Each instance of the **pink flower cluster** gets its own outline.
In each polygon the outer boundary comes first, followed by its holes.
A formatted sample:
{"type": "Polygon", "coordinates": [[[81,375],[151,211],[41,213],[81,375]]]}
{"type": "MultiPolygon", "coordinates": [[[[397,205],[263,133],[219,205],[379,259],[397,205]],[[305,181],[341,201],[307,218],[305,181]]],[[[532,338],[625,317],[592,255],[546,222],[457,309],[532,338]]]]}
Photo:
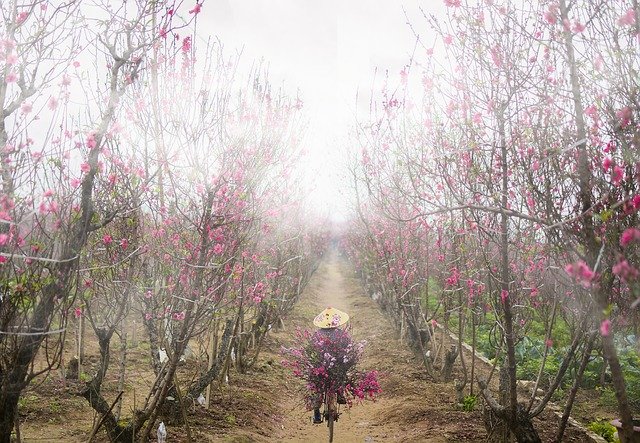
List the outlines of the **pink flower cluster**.
{"type": "Polygon", "coordinates": [[[286,359],[281,363],[292,371],[295,376],[305,381],[305,403],[310,410],[322,395],[329,392],[334,392],[344,395],[348,405],[352,405],[354,399],[374,398],[381,391],[377,371],[362,372],[357,369],[357,365],[361,356],[364,346],[363,342],[354,342],[350,334],[346,331],[338,329],[316,331],[314,334],[308,331],[297,331],[297,341],[302,343],[302,347],[283,348],[282,353],[286,359]]]}
{"type": "Polygon", "coordinates": [[[255,303],[260,303],[266,296],[267,295],[266,290],[266,286],[262,281],[258,281],[249,291],[249,294],[254,302],[255,303]]]}
{"type": "Polygon", "coordinates": [[[612,272],[626,282],[631,281],[637,279],[640,273],[637,268],[632,265],[625,259],[620,261],[612,267],[612,272]]]}
{"type": "Polygon", "coordinates": [[[583,261],[581,260],[575,263],[566,265],[565,270],[568,274],[580,283],[583,287],[589,287],[592,283],[596,276],[595,272],[583,261]]]}
{"type": "Polygon", "coordinates": [[[623,232],[620,238],[620,246],[625,247],[631,243],[640,241],[640,229],[634,227],[630,227],[623,232]]]}

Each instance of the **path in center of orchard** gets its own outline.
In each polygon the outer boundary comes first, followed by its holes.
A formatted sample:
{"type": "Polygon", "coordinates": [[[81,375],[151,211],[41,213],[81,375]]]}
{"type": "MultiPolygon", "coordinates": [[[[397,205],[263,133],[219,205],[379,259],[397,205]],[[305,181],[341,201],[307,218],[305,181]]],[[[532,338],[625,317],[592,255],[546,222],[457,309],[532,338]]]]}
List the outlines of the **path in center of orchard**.
{"type": "MultiPolygon", "coordinates": [[[[352,331],[355,341],[365,340],[366,344],[359,368],[365,370],[377,369],[381,374],[381,384],[383,392],[376,401],[366,401],[356,404],[340,416],[339,421],[335,425],[335,442],[417,441],[426,442],[467,441],[483,441],[486,436],[478,416],[472,417],[467,413],[455,410],[453,403],[454,396],[450,386],[430,381],[408,348],[400,343],[392,326],[372,299],[367,297],[349,262],[337,253],[332,251],[322,262],[288,320],[285,331],[274,335],[288,335],[287,339],[281,337],[284,344],[295,337],[294,332],[296,327],[311,329],[314,316],[326,307],[334,307],[349,313],[352,331]]],[[[301,382],[287,373],[286,384],[288,388],[282,396],[283,419],[273,441],[304,442],[317,442],[328,441],[328,430],[326,424],[314,425],[310,422],[311,412],[305,411],[300,393],[295,391],[301,382]]]]}

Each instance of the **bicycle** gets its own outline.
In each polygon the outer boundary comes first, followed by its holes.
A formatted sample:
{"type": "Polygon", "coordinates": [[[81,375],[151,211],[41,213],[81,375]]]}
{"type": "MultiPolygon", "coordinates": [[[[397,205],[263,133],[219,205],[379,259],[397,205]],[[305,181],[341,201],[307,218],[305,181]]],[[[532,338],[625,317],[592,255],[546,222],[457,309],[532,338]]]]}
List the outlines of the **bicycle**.
{"type": "Polygon", "coordinates": [[[333,439],[334,431],[334,424],[338,419],[340,415],[338,402],[337,401],[337,394],[334,392],[330,393],[325,393],[324,397],[323,406],[323,417],[327,424],[329,435],[329,443],[332,443],[333,439]]]}
{"type": "Polygon", "coordinates": [[[355,342],[347,329],[338,329],[348,318],[348,314],[329,308],[316,317],[313,324],[321,329],[314,332],[305,330],[296,332],[299,347],[283,348],[281,352],[286,357],[283,361],[283,366],[291,369],[294,376],[304,380],[305,384],[301,387],[307,408],[314,411],[313,424],[326,422],[329,433],[329,443],[333,442],[335,422],[340,418],[340,404],[345,404],[348,409],[354,399],[373,399],[380,389],[376,371],[359,371],[357,367],[365,342],[355,342]],[[332,321],[328,326],[325,321],[332,321]]]}

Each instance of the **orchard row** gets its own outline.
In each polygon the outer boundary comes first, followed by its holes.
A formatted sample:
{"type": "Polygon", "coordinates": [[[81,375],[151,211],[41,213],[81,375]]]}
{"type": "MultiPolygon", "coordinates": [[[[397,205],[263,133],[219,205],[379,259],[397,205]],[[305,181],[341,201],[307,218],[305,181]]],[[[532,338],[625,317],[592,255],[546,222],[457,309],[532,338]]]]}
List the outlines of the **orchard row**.
{"type": "Polygon", "coordinates": [[[387,85],[369,121],[360,125],[352,142],[362,149],[351,161],[351,173],[357,197],[357,219],[345,241],[370,291],[409,333],[429,372],[438,377],[433,358],[446,378],[458,353],[464,376],[457,384],[461,396],[473,393],[477,382],[488,410],[488,431],[500,439],[512,434],[520,441],[540,441],[531,419],[541,413],[570,370],[573,381],[567,388],[565,418],[557,436],[559,442],[593,349],[603,351],[624,428],[620,433],[622,441],[638,441],[630,426],[634,411],[637,416],[639,298],[640,204],[640,10],[634,1],[498,1],[466,2],[447,0],[447,19],[439,20],[425,15],[424,22],[411,24],[416,33],[425,28],[435,31],[436,39],[419,39],[412,62],[402,71],[397,88],[387,85]],[[502,365],[499,393],[492,389],[465,362],[462,347],[446,353],[435,344],[437,322],[450,329],[455,318],[455,333],[476,343],[476,331],[490,331],[489,351],[502,365]],[[542,385],[555,340],[563,354],[547,382],[543,396],[519,405],[516,386],[522,363],[517,351],[534,335],[544,344],[536,369],[536,388],[542,385]],[[620,354],[626,336],[635,347],[631,366],[624,366],[620,354]]]}
{"type": "Polygon", "coordinates": [[[293,305],[314,271],[325,242],[321,231],[312,231],[294,170],[300,154],[300,101],[273,88],[260,66],[247,79],[237,73],[237,58],[224,56],[217,41],[203,41],[191,34],[203,6],[168,2],[105,2],[102,7],[73,1],[56,6],[47,0],[20,4],[3,2],[0,35],[0,156],[2,165],[0,211],[0,441],[8,443],[16,418],[20,395],[34,378],[60,366],[76,353],[80,359],[67,368],[78,395],[85,397],[113,441],[145,440],[160,419],[181,419],[185,404],[198,400],[212,381],[223,379],[233,361],[241,372],[255,364],[265,335],[293,305]],[[153,381],[130,417],[118,405],[130,395],[125,379],[127,335],[133,322],[144,326],[153,381]],[[180,360],[191,351],[196,338],[209,343],[206,370],[184,376],[180,360]],[[99,343],[98,365],[83,362],[86,342],[99,343]],[[113,371],[120,379],[118,396],[102,389],[113,371]],[[114,365],[113,341],[118,344],[121,365],[114,365]],[[73,349],[73,334],[78,334],[77,349],[73,349]]]}

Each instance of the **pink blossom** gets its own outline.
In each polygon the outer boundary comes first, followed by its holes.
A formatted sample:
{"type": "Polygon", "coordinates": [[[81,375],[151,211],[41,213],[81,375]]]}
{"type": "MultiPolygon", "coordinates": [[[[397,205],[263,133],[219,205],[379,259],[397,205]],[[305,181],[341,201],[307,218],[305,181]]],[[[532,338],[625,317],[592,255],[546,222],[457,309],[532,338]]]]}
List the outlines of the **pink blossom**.
{"type": "Polygon", "coordinates": [[[9,236],[10,235],[2,233],[4,234],[0,234],[0,246],[5,246],[9,240],[9,236]]]}
{"type": "Polygon", "coordinates": [[[84,162],[81,165],[81,170],[83,173],[87,173],[89,172],[91,168],[89,164],[90,163],[84,162]]]}
{"type": "Polygon", "coordinates": [[[7,257],[3,256],[0,256],[0,264],[3,264],[7,262],[8,261],[7,257]]]}
{"type": "Polygon", "coordinates": [[[197,4],[190,10],[189,11],[190,14],[194,14],[196,15],[201,12],[201,7],[203,6],[199,3],[195,3],[197,4]]]}
{"type": "Polygon", "coordinates": [[[500,295],[501,300],[503,304],[505,303],[509,295],[509,293],[507,290],[503,289],[502,288],[500,295]]]}
{"type": "Polygon", "coordinates": [[[160,28],[159,35],[161,38],[166,39],[167,33],[167,31],[165,27],[161,27],[163,28],[160,28]]]}
{"type": "Polygon", "coordinates": [[[58,104],[58,99],[55,97],[51,96],[49,99],[48,104],[48,108],[53,111],[54,110],[57,108],[58,104]]]}
{"type": "Polygon", "coordinates": [[[253,302],[257,304],[261,303],[264,297],[264,294],[254,294],[252,298],[253,302]]]}
{"type": "Polygon", "coordinates": [[[496,46],[490,50],[492,60],[496,67],[501,67],[503,63],[502,58],[500,52],[500,48],[496,46]]]}
{"type": "Polygon", "coordinates": [[[128,239],[124,238],[120,240],[120,247],[124,250],[126,250],[127,249],[129,244],[128,239]]]}
{"type": "Polygon", "coordinates": [[[576,20],[576,22],[575,20],[571,29],[574,33],[581,33],[586,29],[585,25],[576,20]]]}
{"type": "Polygon", "coordinates": [[[406,85],[408,81],[408,74],[406,70],[404,69],[400,72],[401,84],[406,85]]]}
{"type": "Polygon", "coordinates": [[[74,68],[76,68],[80,67],[80,62],[76,60],[76,62],[75,60],[72,64],[74,68]]]}
{"type": "Polygon", "coordinates": [[[632,111],[630,107],[625,107],[615,112],[616,113],[616,117],[619,119],[621,128],[624,128],[630,124],[632,116],[632,111]]]}
{"type": "Polygon", "coordinates": [[[224,250],[224,246],[222,244],[218,243],[216,243],[213,248],[213,253],[216,255],[220,255],[222,254],[224,250]]]}
{"type": "Polygon", "coordinates": [[[550,11],[546,11],[543,15],[544,20],[549,24],[554,26],[557,22],[557,17],[555,11],[548,10],[550,11]]]}
{"type": "Polygon", "coordinates": [[[54,195],[54,191],[51,189],[49,189],[44,192],[43,197],[50,197],[54,195]]]}
{"type": "Polygon", "coordinates": [[[461,5],[461,1],[459,0],[444,0],[445,6],[450,7],[460,7],[461,5]]]}
{"type": "Polygon", "coordinates": [[[608,172],[610,169],[613,163],[612,159],[609,157],[605,157],[602,163],[602,166],[605,172],[608,172]]]}
{"type": "Polygon", "coordinates": [[[32,104],[28,102],[24,102],[21,106],[21,111],[23,114],[27,114],[31,112],[32,110],[32,104]]]}
{"type": "Polygon", "coordinates": [[[104,234],[102,239],[103,243],[104,244],[108,246],[109,245],[113,242],[113,239],[111,235],[109,234],[104,234]]]}
{"type": "Polygon", "coordinates": [[[39,212],[42,214],[52,213],[56,213],[57,212],[59,208],[57,202],[42,202],[39,206],[39,212]]]}
{"type": "Polygon", "coordinates": [[[74,310],[74,317],[77,319],[82,316],[82,308],[78,307],[77,306],[74,310]]]}
{"type": "Polygon", "coordinates": [[[147,321],[152,319],[153,317],[154,316],[150,313],[145,313],[145,320],[147,320],[147,321]]]}
{"type": "Polygon", "coordinates": [[[614,145],[613,141],[609,141],[605,147],[603,149],[604,152],[607,153],[611,153],[615,152],[616,148],[615,143],[614,145]]]}
{"type": "Polygon", "coordinates": [[[534,160],[532,164],[532,170],[534,171],[538,171],[540,166],[540,162],[538,160],[534,160]]]}
{"type": "Polygon", "coordinates": [[[191,49],[191,38],[192,37],[188,36],[184,38],[182,44],[182,51],[185,53],[189,52],[191,49]]]}
{"type": "Polygon", "coordinates": [[[553,340],[549,338],[545,340],[545,345],[547,348],[551,348],[553,345],[553,340]]]}
{"type": "Polygon", "coordinates": [[[185,311],[180,311],[182,312],[176,312],[172,314],[172,319],[177,321],[181,321],[185,319],[186,315],[185,311]]]}
{"type": "Polygon", "coordinates": [[[451,270],[451,274],[446,280],[446,285],[452,287],[458,286],[457,285],[460,277],[460,273],[458,269],[455,267],[451,270]]]}
{"type": "Polygon", "coordinates": [[[623,15],[618,18],[617,23],[620,26],[629,26],[634,25],[636,20],[635,15],[634,9],[630,7],[630,9],[626,11],[623,15]]]}
{"type": "Polygon", "coordinates": [[[5,60],[7,65],[13,65],[17,63],[18,59],[17,54],[13,53],[10,53],[9,55],[8,53],[5,60]]]}
{"type": "Polygon", "coordinates": [[[581,283],[585,287],[590,286],[592,281],[595,279],[596,275],[591,269],[584,261],[580,260],[578,262],[565,266],[565,271],[571,276],[581,283]]]}
{"type": "Polygon", "coordinates": [[[636,194],[631,200],[634,208],[636,209],[640,209],[640,194],[636,194]]]}
{"type": "Polygon", "coordinates": [[[443,39],[443,40],[446,45],[450,45],[453,41],[453,37],[450,35],[446,35],[443,39]]]}
{"type": "Polygon", "coordinates": [[[14,49],[16,45],[16,41],[9,39],[3,39],[5,40],[0,39],[0,50],[1,52],[4,48],[5,51],[10,51],[14,49]]]}
{"type": "Polygon", "coordinates": [[[613,168],[612,176],[611,178],[613,183],[615,186],[619,186],[624,176],[624,172],[623,168],[617,165],[613,168]]]}
{"type": "Polygon", "coordinates": [[[601,322],[600,329],[600,331],[601,335],[605,337],[609,336],[611,329],[611,321],[608,319],[606,319],[601,322]]]}
{"type": "Polygon", "coordinates": [[[640,229],[634,227],[630,227],[625,230],[622,234],[620,238],[620,246],[625,247],[632,242],[636,241],[640,241],[640,229]]]}
{"type": "Polygon", "coordinates": [[[588,106],[587,106],[584,111],[585,115],[589,116],[591,118],[596,118],[597,114],[597,107],[593,104],[588,106]]]}
{"type": "Polygon", "coordinates": [[[70,185],[74,188],[76,188],[80,186],[81,182],[81,180],[77,178],[74,178],[70,180],[70,185]]]}
{"type": "Polygon", "coordinates": [[[24,11],[18,14],[16,20],[18,24],[20,24],[24,22],[27,18],[28,16],[28,12],[24,11]]]}
{"type": "Polygon", "coordinates": [[[17,81],[17,75],[14,71],[10,71],[6,76],[5,79],[6,83],[12,83],[17,81]]]}
{"type": "Polygon", "coordinates": [[[638,269],[633,266],[626,260],[622,260],[612,267],[612,272],[626,282],[634,280],[638,277],[639,273],[638,269]]]}
{"type": "Polygon", "coordinates": [[[526,199],[527,204],[528,208],[530,211],[534,211],[535,209],[535,203],[534,199],[530,196],[529,195],[526,199]]]}
{"type": "Polygon", "coordinates": [[[97,144],[97,142],[95,136],[96,135],[93,131],[88,134],[86,139],[86,143],[90,150],[96,148],[97,144]]]}

